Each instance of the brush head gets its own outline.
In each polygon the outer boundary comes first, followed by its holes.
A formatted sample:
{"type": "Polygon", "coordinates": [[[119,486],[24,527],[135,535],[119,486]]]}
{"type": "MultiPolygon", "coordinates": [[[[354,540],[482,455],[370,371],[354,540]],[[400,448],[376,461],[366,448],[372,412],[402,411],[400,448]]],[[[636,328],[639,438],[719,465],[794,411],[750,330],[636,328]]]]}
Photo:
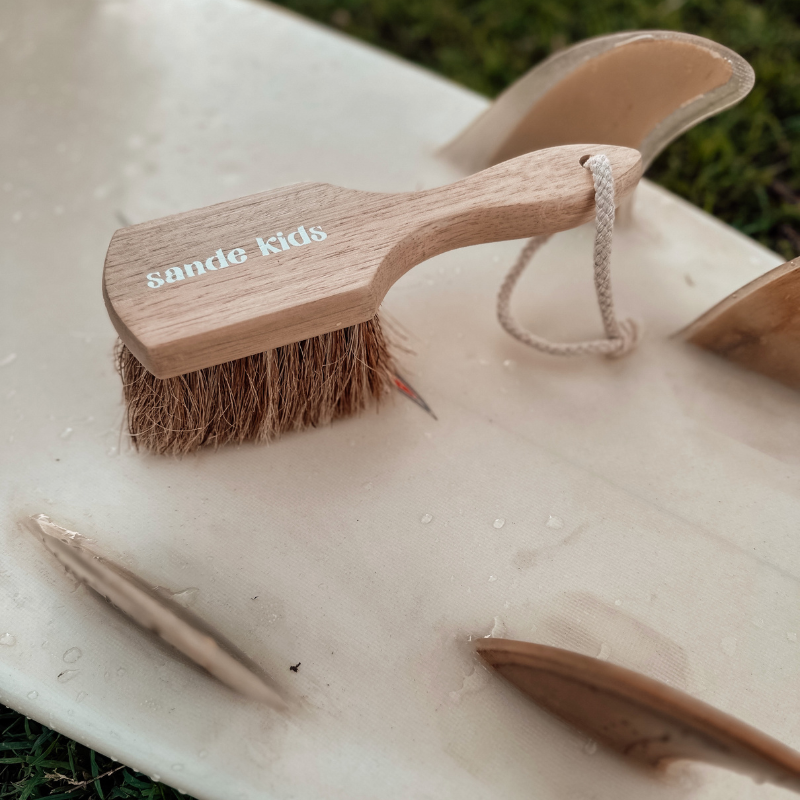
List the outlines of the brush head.
{"type": "Polygon", "coordinates": [[[204,446],[270,440],[285,432],[323,425],[338,418],[356,414],[385,397],[394,384],[395,370],[391,352],[377,316],[365,322],[309,339],[171,378],[159,379],[146,370],[123,342],[117,343],[116,362],[122,381],[127,410],[127,424],[133,446],[157,454],[182,455],[204,446]]]}

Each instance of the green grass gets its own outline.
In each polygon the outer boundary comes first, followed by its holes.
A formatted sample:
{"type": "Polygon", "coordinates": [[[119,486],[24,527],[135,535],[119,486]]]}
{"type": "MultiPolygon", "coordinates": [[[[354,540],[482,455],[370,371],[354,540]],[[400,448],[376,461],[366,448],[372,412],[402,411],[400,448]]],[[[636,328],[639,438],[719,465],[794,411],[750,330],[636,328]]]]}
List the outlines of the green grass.
{"type": "Polygon", "coordinates": [[[129,799],[154,800],[182,800],[185,796],[97,753],[15,712],[0,705],[0,798],[19,800],[47,797],[51,800],[84,800],[90,798],[105,800],[129,799]]]}
{"type": "MultiPolygon", "coordinates": [[[[662,154],[650,170],[649,177],[779,252],[787,259],[800,255],[800,2],[795,0],[564,0],[287,0],[283,5],[427,67],[479,92],[494,96],[552,51],[587,37],[628,29],[658,28],[680,30],[702,35],[731,47],[750,61],[757,74],[756,88],[741,105],[691,130],[662,154]]],[[[178,793],[0,706],[0,800],[114,798],[174,799],[178,793]]]]}

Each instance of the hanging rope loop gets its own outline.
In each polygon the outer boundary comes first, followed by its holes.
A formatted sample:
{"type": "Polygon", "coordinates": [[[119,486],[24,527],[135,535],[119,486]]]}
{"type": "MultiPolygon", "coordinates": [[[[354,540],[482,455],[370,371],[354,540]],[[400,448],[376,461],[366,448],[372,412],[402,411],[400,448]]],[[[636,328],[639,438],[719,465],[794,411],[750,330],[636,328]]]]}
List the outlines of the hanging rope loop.
{"type": "Polygon", "coordinates": [[[503,329],[517,340],[544,353],[557,356],[602,355],[609,357],[621,357],[632,351],[638,344],[641,334],[639,327],[633,319],[618,320],[614,310],[610,271],[610,261],[615,213],[613,173],[608,158],[601,153],[590,157],[583,165],[592,173],[595,188],[596,228],[594,247],[594,277],[596,293],[606,338],[572,343],[557,343],[535,334],[520,326],[509,310],[513,292],[522,274],[535,254],[548,240],[550,236],[536,236],[528,241],[501,285],[497,300],[497,317],[503,329]]]}

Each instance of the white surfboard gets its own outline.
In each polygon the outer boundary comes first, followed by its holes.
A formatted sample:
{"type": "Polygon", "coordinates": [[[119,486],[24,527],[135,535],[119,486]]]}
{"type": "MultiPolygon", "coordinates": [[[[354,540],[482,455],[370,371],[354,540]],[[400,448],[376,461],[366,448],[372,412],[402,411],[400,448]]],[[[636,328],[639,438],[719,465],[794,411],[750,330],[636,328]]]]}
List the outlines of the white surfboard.
{"type": "MultiPolygon", "coordinates": [[[[625,360],[558,360],[529,351],[504,333],[494,319],[495,292],[521,244],[512,242],[448,253],[414,269],[388,295],[384,308],[409,335],[405,374],[435,412],[437,421],[401,396],[377,412],[266,445],[208,451],[179,461],[136,454],[124,443],[120,386],[110,357],[115,336],[103,306],[99,283],[106,245],[116,227],[299,181],[326,181],[361,189],[397,191],[438,185],[460,173],[437,153],[487,107],[486,100],[424,71],[278,9],[242,0],[25,2],[0,9],[7,45],[0,50],[2,303],[0,349],[0,638],[0,698],[5,704],[202,800],[309,798],[670,798],[779,800],[786,792],[702,765],[683,765],[656,776],[602,750],[530,704],[476,662],[467,637],[504,635],[594,654],[674,685],[792,745],[800,746],[800,495],[798,394],[671,337],[733,291],[781,263],[779,257],[646,180],[638,190],[632,216],[616,229],[612,267],[618,309],[642,321],[647,337],[625,360]],[[283,714],[241,698],[133,627],[74,582],[18,521],[37,512],[92,539],[105,556],[153,584],[169,587],[272,676],[291,709],[283,714]]],[[[553,238],[519,285],[514,311],[534,331],[561,341],[594,338],[600,330],[591,281],[591,225],[553,238]]]]}

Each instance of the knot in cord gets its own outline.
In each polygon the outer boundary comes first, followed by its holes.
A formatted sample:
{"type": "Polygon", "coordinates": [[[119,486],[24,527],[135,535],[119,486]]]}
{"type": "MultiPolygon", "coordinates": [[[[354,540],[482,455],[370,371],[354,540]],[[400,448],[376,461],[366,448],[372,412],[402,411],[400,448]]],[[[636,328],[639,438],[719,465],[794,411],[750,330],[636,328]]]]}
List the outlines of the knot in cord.
{"type": "Polygon", "coordinates": [[[641,329],[637,322],[631,318],[626,318],[618,322],[618,328],[619,336],[607,340],[616,344],[616,349],[611,350],[605,355],[610,358],[619,358],[625,356],[637,347],[642,337],[641,329]]]}
{"type": "Polygon", "coordinates": [[[583,165],[590,170],[594,180],[596,213],[596,232],[594,246],[594,277],[596,293],[606,338],[573,343],[557,343],[539,336],[521,327],[510,312],[510,301],[517,282],[535,254],[548,240],[550,236],[535,236],[528,241],[501,285],[497,300],[497,314],[499,322],[506,332],[524,344],[551,355],[568,356],[593,354],[616,358],[626,355],[637,346],[641,337],[640,328],[633,319],[618,320],[614,310],[610,273],[610,260],[615,212],[613,175],[609,160],[604,154],[591,156],[583,165]]]}

